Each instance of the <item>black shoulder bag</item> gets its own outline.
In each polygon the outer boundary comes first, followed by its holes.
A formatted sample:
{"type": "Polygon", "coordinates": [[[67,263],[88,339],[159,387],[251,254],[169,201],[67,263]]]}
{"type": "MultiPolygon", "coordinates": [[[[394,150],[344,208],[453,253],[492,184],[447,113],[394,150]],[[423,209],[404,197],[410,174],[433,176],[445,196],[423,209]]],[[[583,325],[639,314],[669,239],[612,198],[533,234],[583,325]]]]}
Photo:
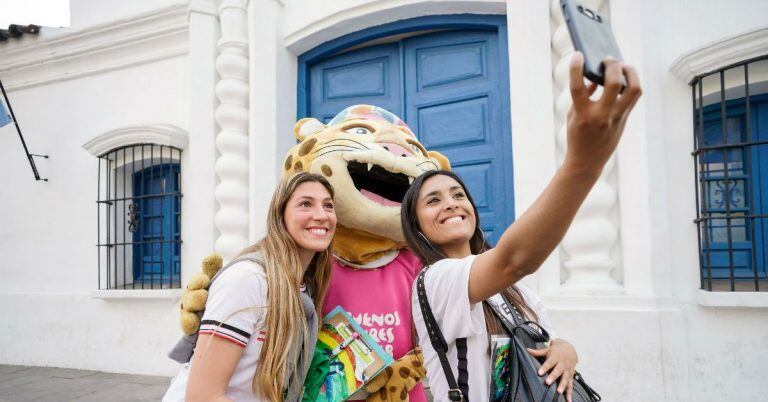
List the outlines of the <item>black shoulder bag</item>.
{"type": "MultiPolygon", "coordinates": [[[[535,348],[537,343],[550,341],[548,333],[536,323],[524,320],[521,314],[514,309],[514,305],[505,299],[504,303],[511,308],[514,324],[507,319],[499,305],[485,301],[502,323],[511,340],[509,354],[506,360],[509,376],[504,394],[503,400],[510,402],[565,402],[565,396],[557,393],[557,383],[546,385],[545,378],[537,374],[542,363],[527,352],[526,347],[535,348]]],[[[466,338],[456,339],[459,363],[459,383],[457,384],[447,358],[447,344],[435,320],[427,299],[424,283],[425,267],[417,279],[417,295],[431,343],[439,358],[449,386],[449,401],[467,401],[468,389],[466,380],[468,376],[466,360],[466,338]]],[[[577,371],[574,378],[573,402],[596,402],[601,400],[600,395],[587,385],[577,371]]]]}
{"type": "MultiPolygon", "coordinates": [[[[504,313],[502,305],[486,300],[485,302],[501,322],[511,339],[509,353],[506,360],[509,376],[504,394],[504,401],[517,402],[565,402],[565,396],[557,393],[558,382],[548,385],[544,382],[546,378],[538,375],[538,371],[545,358],[538,359],[528,353],[526,348],[537,349],[537,343],[549,342],[549,335],[546,330],[534,322],[524,320],[523,316],[502,293],[503,302],[511,313],[514,322],[510,322],[504,313]]],[[[601,400],[600,395],[586,383],[580,373],[576,372],[574,376],[573,391],[573,402],[596,402],[601,400]]]]}

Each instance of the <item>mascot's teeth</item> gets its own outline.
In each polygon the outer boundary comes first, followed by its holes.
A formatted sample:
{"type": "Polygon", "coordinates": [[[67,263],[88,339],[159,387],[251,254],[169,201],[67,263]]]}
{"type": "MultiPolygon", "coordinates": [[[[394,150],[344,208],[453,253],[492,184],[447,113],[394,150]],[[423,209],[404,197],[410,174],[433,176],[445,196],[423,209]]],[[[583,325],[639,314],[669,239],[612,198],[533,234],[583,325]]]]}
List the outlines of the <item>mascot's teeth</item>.
{"type": "Polygon", "coordinates": [[[409,176],[408,178],[409,182],[409,184],[412,184],[414,180],[414,177],[409,176]]]}
{"type": "Polygon", "coordinates": [[[370,171],[372,169],[373,165],[373,163],[367,163],[367,170],[370,171]]]}

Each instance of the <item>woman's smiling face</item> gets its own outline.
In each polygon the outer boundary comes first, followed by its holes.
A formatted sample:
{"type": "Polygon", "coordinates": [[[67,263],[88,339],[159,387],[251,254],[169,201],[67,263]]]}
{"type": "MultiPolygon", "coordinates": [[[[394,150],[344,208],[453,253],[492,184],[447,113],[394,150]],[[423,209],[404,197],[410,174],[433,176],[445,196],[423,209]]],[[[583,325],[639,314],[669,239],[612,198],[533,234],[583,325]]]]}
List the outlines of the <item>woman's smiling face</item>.
{"type": "Polygon", "coordinates": [[[438,174],[425,181],[419,192],[416,209],[416,216],[423,235],[435,246],[440,249],[449,257],[461,257],[469,255],[470,251],[469,241],[473,234],[477,225],[473,207],[468,198],[465,189],[454,179],[446,175],[438,174]]]}
{"type": "Polygon", "coordinates": [[[285,208],[284,219],[287,230],[296,243],[301,253],[310,253],[321,252],[329,246],[334,234],[337,221],[332,198],[328,191],[320,182],[307,182],[299,185],[289,199],[285,208]]]}

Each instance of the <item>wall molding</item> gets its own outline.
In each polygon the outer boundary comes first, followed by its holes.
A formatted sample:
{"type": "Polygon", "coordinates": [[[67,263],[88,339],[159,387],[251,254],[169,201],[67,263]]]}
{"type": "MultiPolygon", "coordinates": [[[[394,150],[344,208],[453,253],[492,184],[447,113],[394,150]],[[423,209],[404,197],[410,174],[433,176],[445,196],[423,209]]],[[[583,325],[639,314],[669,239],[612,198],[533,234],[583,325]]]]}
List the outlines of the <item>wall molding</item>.
{"type": "Polygon", "coordinates": [[[100,156],[114,149],[135,144],[151,144],[172,146],[181,149],[186,147],[188,140],[188,135],[186,131],[173,125],[165,124],[158,124],[154,125],[142,125],[119,128],[99,135],[95,137],[83,145],[83,148],[94,156],[100,156]]]}
{"type": "Polygon", "coordinates": [[[695,294],[695,299],[699,305],[709,307],[730,307],[753,308],[768,308],[768,294],[761,292],[754,292],[750,291],[746,292],[713,291],[709,291],[701,289],[696,289],[695,294]]]}
{"type": "Polygon", "coordinates": [[[418,17],[457,14],[504,14],[506,10],[506,2],[501,0],[458,0],[454,1],[434,0],[381,0],[363,4],[338,11],[329,15],[319,16],[317,20],[308,23],[285,35],[284,42],[287,48],[296,55],[300,55],[330,40],[334,39],[379,25],[401,20],[418,17]]]}
{"type": "Polygon", "coordinates": [[[729,65],[768,54],[768,26],[723,38],[687,52],[680,56],[671,64],[670,69],[673,74],[687,83],[691,83],[695,77],[718,70],[729,65]]]}
{"type": "MultiPolygon", "coordinates": [[[[59,35],[41,38],[3,51],[0,60],[0,73],[8,90],[27,88],[49,83],[61,81],[188,54],[189,40],[188,4],[183,2],[149,12],[72,32],[65,32],[59,35]]],[[[0,51],[5,47],[1,44],[0,51]]]]}

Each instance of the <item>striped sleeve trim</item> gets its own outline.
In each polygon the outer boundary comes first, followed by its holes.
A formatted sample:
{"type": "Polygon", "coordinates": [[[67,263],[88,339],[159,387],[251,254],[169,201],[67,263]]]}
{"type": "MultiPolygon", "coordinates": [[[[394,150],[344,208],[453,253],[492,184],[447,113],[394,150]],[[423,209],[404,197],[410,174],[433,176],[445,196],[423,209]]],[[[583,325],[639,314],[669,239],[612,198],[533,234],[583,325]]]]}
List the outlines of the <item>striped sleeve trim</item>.
{"type": "Polygon", "coordinates": [[[245,331],[230,325],[213,320],[204,320],[201,322],[200,333],[203,334],[212,334],[234,342],[243,346],[245,346],[252,335],[245,331]]]}
{"type": "Polygon", "coordinates": [[[225,340],[244,348],[246,347],[246,343],[244,343],[241,341],[225,334],[219,333],[214,331],[206,330],[201,330],[198,334],[205,335],[211,335],[225,340]]]}

